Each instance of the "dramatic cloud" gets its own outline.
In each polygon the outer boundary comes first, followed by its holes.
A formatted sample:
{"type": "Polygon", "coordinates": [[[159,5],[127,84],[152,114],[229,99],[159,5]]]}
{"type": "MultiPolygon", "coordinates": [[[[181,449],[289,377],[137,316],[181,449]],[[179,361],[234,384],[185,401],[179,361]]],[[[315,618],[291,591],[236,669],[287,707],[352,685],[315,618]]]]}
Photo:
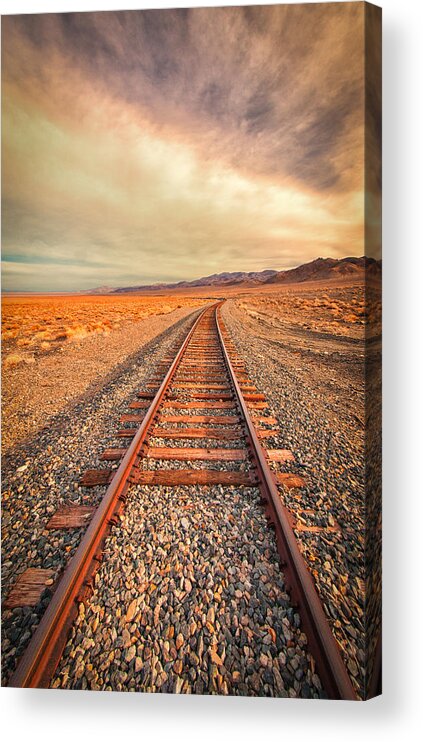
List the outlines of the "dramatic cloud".
{"type": "Polygon", "coordinates": [[[43,290],[86,288],[105,283],[116,285],[188,279],[217,271],[291,267],[319,255],[358,255],[363,253],[364,177],[364,5],[359,3],[335,4],[3,17],[3,271],[5,288],[43,290]]]}

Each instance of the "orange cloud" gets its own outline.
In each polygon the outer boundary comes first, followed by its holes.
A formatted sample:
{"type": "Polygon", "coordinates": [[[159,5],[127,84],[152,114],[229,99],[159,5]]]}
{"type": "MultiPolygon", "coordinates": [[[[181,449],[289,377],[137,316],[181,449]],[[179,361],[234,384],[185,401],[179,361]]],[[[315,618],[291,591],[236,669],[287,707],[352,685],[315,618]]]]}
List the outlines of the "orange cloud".
{"type": "Polygon", "coordinates": [[[74,266],[65,276],[70,288],[88,287],[106,281],[114,284],[189,279],[215,271],[289,267],[321,255],[363,255],[363,85],[362,40],[363,14],[360,3],[341,6],[296,6],[78,14],[8,17],[3,21],[3,123],[4,273],[6,286],[23,288],[30,275],[29,265],[42,265],[45,287],[55,288],[63,261],[74,266]]]}

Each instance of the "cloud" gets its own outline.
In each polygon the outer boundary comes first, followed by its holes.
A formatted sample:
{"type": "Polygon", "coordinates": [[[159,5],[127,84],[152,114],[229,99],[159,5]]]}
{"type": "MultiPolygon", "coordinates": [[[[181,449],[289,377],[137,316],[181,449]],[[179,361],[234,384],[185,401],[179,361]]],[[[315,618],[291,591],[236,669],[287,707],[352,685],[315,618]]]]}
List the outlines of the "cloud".
{"type": "MultiPolygon", "coordinates": [[[[29,264],[41,260],[57,267],[46,273],[46,285],[54,286],[60,261],[67,260],[82,268],[67,275],[73,289],[97,276],[95,265],[114,283],[187,279],[221,270],[290,267],[318,255],[363,254],[363,4],[336,4],[187,10],[69,14],[4,17],[3,24],[4,153],[3,158],[3,243],[7,253],[29,264]]],[[[7,262],[9,280],[24,275],[22,265],[14,272],[7,262]]]]}

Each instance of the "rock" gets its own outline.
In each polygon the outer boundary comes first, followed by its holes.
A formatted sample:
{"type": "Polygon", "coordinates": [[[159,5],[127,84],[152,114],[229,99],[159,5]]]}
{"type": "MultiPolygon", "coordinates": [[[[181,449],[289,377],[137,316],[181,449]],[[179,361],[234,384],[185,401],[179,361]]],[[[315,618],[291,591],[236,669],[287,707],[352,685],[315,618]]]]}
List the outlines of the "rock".
{"type": "Polygon", "coordinates": [[[251,686],[255,692],[255,693],[259,693],[259,692],[261,688],[261,681],[260,677],[258,673],[253,673],[250,677],[250,682],[251,686]]]}
{"type": "Polygon", "coordinates": [[[267,655],[266,655],[262,653],[259,658],[260,665],[265,668],[267,667],[269,661],[267,655]]]}
{"type": "Polygon", "coordinates": [[[123,646],[125,647],[129,647],[131,644],[131,637],[130,633],[127,629],[123,629],[122,634],[123,646]]]}
{"type": "Polygon", "coordinates": [[[212,662],[219,666],[223,666],[223,662],[222,659],[213,648],[209,648],[209,652],[210,656],[212,662]]]}
{"type": "Polygon", "coordinates": [[[135,645],[131,645],[128,649],[125,656],[125,661],[128,663],[135,657],[136,651],[135,645]]]}
{"type": "Polygon", "coordinates": [[[131,622],[135,615],[137,610],[137,599],[134,599],[130,604],[127,610],[125,617],[125,621],[127,622],[131,622]]]}
{"type": "Polygon", "coordinates": [[[182,633],[179,633],[176,638],[175,645],[176,645],[176,649],[178,650],[183,646],[184,642],[185,641],[183,636],[182,633]]]}

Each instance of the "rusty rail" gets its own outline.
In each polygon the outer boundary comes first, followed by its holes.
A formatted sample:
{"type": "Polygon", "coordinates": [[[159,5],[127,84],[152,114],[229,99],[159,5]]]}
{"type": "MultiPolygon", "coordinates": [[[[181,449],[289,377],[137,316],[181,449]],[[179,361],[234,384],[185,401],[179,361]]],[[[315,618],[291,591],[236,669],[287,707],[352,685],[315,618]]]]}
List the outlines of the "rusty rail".
{"type": "Polygon", "coordinates": [[[234,371],[223,337],[218,308],[216,308],[216,317],[218,332],[223,354],[228,370],[240,413],[244,421],[248,445],[257,472],[259,489],[265,504],[266,513],[274,525],[278,548],[285,576],[291,595],[291,599],[297,603],[310,650],[316,662],[316,666],[324,687],[330,698],[336,699],[357,700],[357,696],[350,679],[337,644],[326,617],[311,575],[304,561],[288,518],[287,510],[282,504],[277,488],[274,476],[269,466],[256,432],[234,371]]]}
{"type": "Polygon", "coordinates": [[[154,421],[158,409],[169,386],[189,342],[206,309],[201,312],[178,351],[139,428],[122,461],[73,557],[68,565],[52,598],[17,668],[9,681],[10,687],[47,687],[57,665],[63,650],[70,626],[77,613],[77,601],[91,577],[109,526],[126,495],[129,484],[129,478],[138,454],[145,440],[148,431],[154,421]]]}
{"type": "MultiPolygon", "coordinates": [[[[91,587],[91,580],[101,558],[101,550],[109,528],[126,498],[131,481],[137,481],[131,474],[136,470],[134,466],[158,415],[160,407],[197,326],[210,307],[200,313],[177,353],[116,472],[74,556],[71,560],[31,641],[9,683],[13,687],[48,687],[61,656],[72,623],[78,611],[78,603],[85,598],[91,587]]],[[[266,514],[275,527],[277,544],[291,598],[298,606],[310,650],[313,655],[326,692],[330,698],[353,699],[357,698],[309,571],[299,550],[286,508],[282,505],[274,476],[269,466],[252,421],[225,344],[219,314],[221,301],[214,305],[217,332],[234,397],[238,408],[257,482],[264,503],[266,514]]]]}

